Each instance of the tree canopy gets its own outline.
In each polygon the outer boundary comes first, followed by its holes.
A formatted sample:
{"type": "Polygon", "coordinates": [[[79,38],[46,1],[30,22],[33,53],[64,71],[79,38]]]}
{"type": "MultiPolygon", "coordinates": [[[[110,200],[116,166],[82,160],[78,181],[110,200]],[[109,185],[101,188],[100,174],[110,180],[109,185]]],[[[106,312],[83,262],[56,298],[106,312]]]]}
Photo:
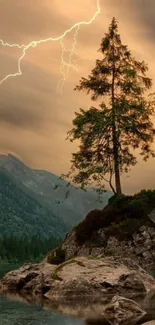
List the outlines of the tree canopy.
{"type": "Polygon", "coordinates": [[[91,107],[86,110],[82,108],[76,113],[72,123],[74,127],[68,133],[68,138],[70,141],[79,140],[79,150],[72,154],[72,166],[69,175],[74,183],[80,184],[83,188],[95,182],[96,186],[101,189],[105,187],[105,181],[108,181],[113,192],[118,194],[122,194],[121,181],[120,177],[122,173],[127,173],[132,166],[136,165],[137,159],[136,148],[145,161],[151,156],[155,158],[155,154],[152,146],[155,134],[155,129],[153,125],[152,118],[155,112],[155,98],[153,93],[149,93],[152,86],[152,80],[147,76],[148,66],[144,61],[140,62],[133,57],[127,46],[122,44],[121,38],[118,32],[118,24],[115,18],[113,18],[108,30],[101,42],[99,50],[103,58],[95,60],[97,61],[88,78],[82,77],[75,90],[84,91],[91,96],[92,101],[97,102],[97,107],[91,107]],[[112,179],[113,175],[115,179],[114,185],[112,179]]]}

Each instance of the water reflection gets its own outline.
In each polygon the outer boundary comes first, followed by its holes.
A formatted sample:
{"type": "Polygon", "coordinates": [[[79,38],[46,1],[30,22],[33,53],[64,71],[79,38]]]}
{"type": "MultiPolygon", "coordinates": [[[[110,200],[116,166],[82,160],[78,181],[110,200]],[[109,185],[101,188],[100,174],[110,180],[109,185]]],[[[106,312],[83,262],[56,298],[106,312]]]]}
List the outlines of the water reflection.
{"type": "MultiPolygon", "coordinates": [[[[73,299],[69,302],[65,301],[62,301],[58,303],[53,303],[47,299],[43,299],[42,297],[31,297],[30,295],[22,297],[18,295],[8,294],[7,297],[0,297],[0,325],[41,325],[85,325],[83,324],[92,325],[109,325],[108,321],[103,317],[103,311],[106,305],[110,302],[112,298],[111,296],[107,296],[103,299],[99,301],[94,302],[91,304],[85,300],[80,303],[73,299]]],[[[147,313],[138,323],[136,319],[131,319],[130,322],[120,325],[139,325],[144,323],[148,321],[155,320],[155,295],[136,302],[138,302],[143,306],[147,313]]]]}
{"type": "Polygon", "coordinates": [[[52,310],[49,311],[42,309],[42,307],[38,305],[35,305],[27,303],[23,303],[23,301],[17,301],[14,296],[14,300],[11,300],[6,297],[0,297],[0,325],[52,325],[84,325],[84,321],[82,320],[76,319],[70,318],[72,317],[59,315],[54,311],[52,310]]]}

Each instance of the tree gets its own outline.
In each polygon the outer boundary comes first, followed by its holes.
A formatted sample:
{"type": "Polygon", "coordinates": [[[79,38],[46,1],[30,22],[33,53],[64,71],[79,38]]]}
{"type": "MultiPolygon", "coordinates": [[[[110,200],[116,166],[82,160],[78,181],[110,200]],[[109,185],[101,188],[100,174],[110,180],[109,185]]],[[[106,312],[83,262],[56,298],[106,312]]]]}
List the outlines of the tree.
{"type": "Polygon", "coordinates": [[[118,194],[122,194],[120,175],[129,171],[131,166],[134,166],[137,162],[137,158],[134,152],[137,148],[145,161],[151,156],[155,158],[155,154],[152,148],[152,144],[154,140],[155,132],[151,119],[155,111],[155,101],[154,94],[148,94],[148,90],[152,87],[152,80],[145,75],[149,68],[144,61],[139,62],[133,58],[127,46],[122,44],[118,29],[117,20],[113,18],[108,31],[102,40],[99,51],[101,52],[102,58],[96,60],[96,64],[88,78],[81,78],[80,83],[74,89],[80,91],[85,90],[87,94],[91,93],[91,99],[98,102],[98,108],[90,107],[88,110],[80,109],[80,112],[76,113],[73,122],[73,129],[68,132],[68,138],[71,142],[75,140],[80,140],[79,151],[72,154],[72,166],[69,174],[74,182],[80,184],[83,188],[89,185],[93,180],[100,188],[104,187],[105,180],[109,182],[110,186],[114,193],[118,194]],[[113,175],[115,176],[115,186],[111,184],[113,175]]]}

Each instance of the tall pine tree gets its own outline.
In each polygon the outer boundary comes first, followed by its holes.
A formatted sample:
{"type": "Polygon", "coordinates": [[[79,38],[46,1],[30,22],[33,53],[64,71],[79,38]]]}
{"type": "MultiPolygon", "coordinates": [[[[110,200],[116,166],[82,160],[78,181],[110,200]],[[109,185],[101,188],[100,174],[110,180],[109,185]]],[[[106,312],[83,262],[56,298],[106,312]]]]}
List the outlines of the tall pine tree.
{"type": "Polygon", "coordinates": [[[152,148],[155,132],[151,119],[155,111],[155,103],[154,94],[148,94],[148,90],[152,87],[152,80],[146,76],[148,68],[144,61],[139,62],[133,58],[127,46],[122,44],[118,29],[117,20],[113,18],[108,31],[103,39],[99,50],[102,54],[102,59],[96,60],[96,64],[88,78],[81,78],[79,85],[74,90],[84,90],[89,94],[90,92],[92,101],[100,101],[98,108],[92,107],[87,110],[80,109],[80,113],[75,113],[75,117],[73,121],[73,129],[68,132],[69,141],[80,140],[79,151],[72,154],[72,179],[76,183],[80,184],[83,187],[88,186],[93,180],[101,189],[107,179],[113,192],[118,194],[122,194],[120,175],[128,170],[137,163],[137,157],[134,152],[136,148],[146,161],[150,156],[155,157],[155,154],[152,148]],[[113,174],[115,178],[115,185],[112,184],[112,178],[113,174]]]}

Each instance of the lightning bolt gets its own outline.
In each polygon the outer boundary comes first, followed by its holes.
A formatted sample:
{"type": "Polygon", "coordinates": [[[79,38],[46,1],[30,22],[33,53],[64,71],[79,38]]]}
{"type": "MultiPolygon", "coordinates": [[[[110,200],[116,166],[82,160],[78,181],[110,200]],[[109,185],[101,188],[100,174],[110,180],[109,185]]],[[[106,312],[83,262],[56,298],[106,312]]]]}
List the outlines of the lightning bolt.
{"type": "Polygon", "coordinates": [[[80,26],[78,25],[74,34],[74,40],[73,42],[71,51],[68,51],[64,46],[63,40],[60,41],[62,49],[61,60],[61,64],[60,71],[62,75],[62,78],[58,84],[57,91],[61,93],[61,95],[63,91],[63,87],[66,79],[68,78],[69,74],[70,67],[71,67],[77,71],[78,70],[76,66],[72,64],[72,58],[75,52],[76,45],[77,41],[77,36],[80,26]],[[68,64],[65,60],[64,62],[64,54],[65,52],[69,52],[69,57],[68,64]]]}
{"type": "Polygon", "coordinates": [[[93,16],[89,21],[81,21],[76,23],[68,29],[61,35],[57,37],[52,38],[52,37],[44,39],[38,40],[34,40],[31,42],[27,44],[20,44],[16,43],[12,44],[5,42],[1,39],[0,40],[0,44],[4,47],[17,48],[22,50],[22,53],[18,60],[18,71],[14,73],[11,73],[7,75],[0,81],[0,85],[8,79],[22,75],[21,64],[25,56],[28,49],[33,47],[37,47],[37,45],[49,42],[52,42],[59,41],[61,46],[62,51],[61,56],[61,61],[60,72],[62,76],[62,78],[58,84],[57,90],[61,92],[62,94],[62,89],[65,81],[68,77],[70,68],[74,68],[77,72],[77,67],[73,62],[73,55],[75,54],[75,50],[77,41],[77,35],[79,30],[82,25],[89,25],[93,23],[93,22],[100,13],[101,11],[100,4],[99,0],[97,0],[97,7],[96,11],[93,16]],[[74,38],[71,50],[70,51],[65,48],[64,43],[64,39],[70,32],[74,31],[74,38]],[[68,62],[67,63],[64,59],[64,55],[67,51],[69,54],[68,62]]]}

